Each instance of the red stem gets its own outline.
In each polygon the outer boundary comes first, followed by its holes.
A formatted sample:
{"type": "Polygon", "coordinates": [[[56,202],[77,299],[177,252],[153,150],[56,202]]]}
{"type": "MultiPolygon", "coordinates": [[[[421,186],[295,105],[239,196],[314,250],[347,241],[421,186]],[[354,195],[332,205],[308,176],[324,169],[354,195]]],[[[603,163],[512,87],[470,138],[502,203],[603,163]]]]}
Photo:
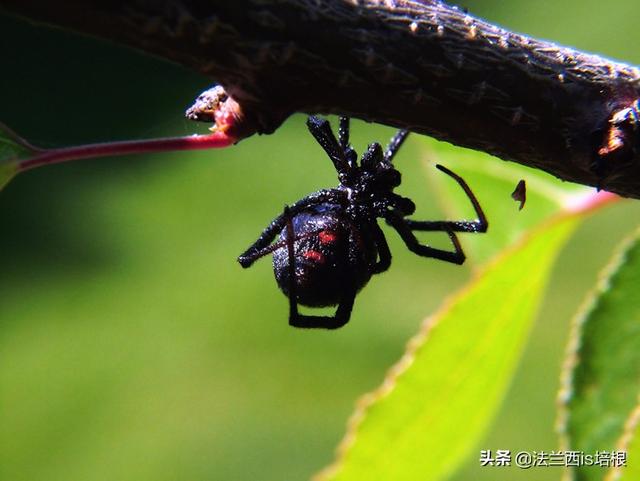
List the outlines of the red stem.
{"type": "Polygon", "coordinates": [[[35,155],[20,162],[18,170],[20,172],[44,165],[59,163],[72,160],[87,159],[107,156],[170,151],[180,151],[227,147],[235,143],[238,139],[221,131],[206,135],[197,135],[182,137],[137,140],[91,144],[53,149],[44,149],[34,148],[35,155]]]}

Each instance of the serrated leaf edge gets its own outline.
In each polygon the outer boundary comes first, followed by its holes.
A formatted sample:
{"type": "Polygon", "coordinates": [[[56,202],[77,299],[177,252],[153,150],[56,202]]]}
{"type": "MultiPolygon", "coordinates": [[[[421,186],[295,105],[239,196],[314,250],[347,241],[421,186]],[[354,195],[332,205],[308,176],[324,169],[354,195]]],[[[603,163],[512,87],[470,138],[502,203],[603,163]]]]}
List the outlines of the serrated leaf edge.
{"type": "MultiPolygon", "coordinates": [[[[633,409],[625,422],[623,433],[616,444],[616,451],[627,451],[629,446],[635,435],[637,428],[640,423],[640,397],[639,397],[637,406],[633,409]]],[[[623,475],[623,468],[618,466],[609,469],[603,481],[617,481],[623,475]]]]}
{"type": "Polygon", "coordinates": [[[417,334],[408,341],[403,355],[387,372],[381,385],[372,391],[363,395],[357,400],[355,409],[347,422],[347,427],[345,435],[338,445],[334,461],[313,476],[310,481],[327,481],[339,471],[344,461],[347,452],[356,441],[358,429],[365,418],[369,409],[372,405],[388,396],[394,388],[398,380],[413,363],[419,350],[424,346],[432,330],[438,326],[440,321],[457,301],[462,298],[478,284],[484,275],[494,269],[504,258],[508,257],[525,245],[538,234],[572,218],[579,218],[585,212],[562,212],[555,216],[530,231],[483,266],[478,271],[473,273],[472,278],[468,283],[455,293],[447,297],[435,313],[424,320],[417,334]]]}
{"type": "MultiPolygon", "coordinates": [[[[565,358],[561,369],[559,390],[556,400],[557,409],[556,428],[559,438],[560,450],[567,451],[571,449],[571,444],[568,433],[568,425],[570,414],[568,406],[573,396],[573,373],[580,362],[579,353],[582,346],[581,342],[583,327],[588,317],[598,305],[600,297],[610,289],[610,283],[612,278],[620,268],[626,260],[629,249],[640,239],[640,226],[634,232],[623,239],[616,248],[610,260],[598,275],[595,287],[588,292],[573,318],[570,325],[569,338],[565,352],[565,358]]],[[[567,468],[563,471],[562,481],[575,481],[575,470],[567,468]]]]}

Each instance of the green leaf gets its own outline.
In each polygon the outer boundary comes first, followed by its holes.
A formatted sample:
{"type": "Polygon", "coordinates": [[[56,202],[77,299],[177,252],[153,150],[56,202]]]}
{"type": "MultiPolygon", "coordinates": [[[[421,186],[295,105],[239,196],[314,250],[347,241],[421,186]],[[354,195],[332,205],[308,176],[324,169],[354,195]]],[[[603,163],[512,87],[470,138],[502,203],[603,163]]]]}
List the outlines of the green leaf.
{"type": "Polygon", "coordinates": [[[380,388],[363,399],[353,417],[337,462],[320,474],[317,479],[336,481],[358,481],[367,479],[410,480],[440,480],[451,474],[475,445],[488,427],[497,410],[512,377],[537,311],[555,258],[579,220],[578,216],[564,215],[534,232],[486,267],[474,281],[446,304],[410,343],[407,353],[392,370],[380,388]]]}
{"type": "Polygon", "coordinates": [[[30,157],[35,151],[32,147],[3,124],[0,123],[0,191],[15,175],[19,169],[19,161],[24,158],[30,157]]]}
{"type": "Polygon", "coordinates": [[[17,163],[13,162],[0,162],[0,191],[13,177],[17,172],[17,163]]]}
{"type": "Polygon", "coordinates": [[[620,481],[637,481],[640,477],[640,404],[638,404],[632,412],[625,423],[624,431],[622,436],[616,444],[616,449],[626,453],[626,465],[612,467],[607,474],[607,481],[619,480],[620,481]]]}
{"type": "MultiPolygon", "coordinates": [[[[624,431],[625,422],[637,404],[640,391],[640,305],[637,291],[640,284],[640,229],[631,238],[624,242],[602,275],[599,285],[587,300],[587,306],[576,319],[571,339],[570,350],[565,367],[562,398],[564,403],[561,415],[563,431],[566,436],[564,442],[568,447],[590,454],[604,450],[613,450],[624,431]]],[[[574,478],[578,480],[603,480],[602,467],[585,467],[574,468],[574,478]]]]}

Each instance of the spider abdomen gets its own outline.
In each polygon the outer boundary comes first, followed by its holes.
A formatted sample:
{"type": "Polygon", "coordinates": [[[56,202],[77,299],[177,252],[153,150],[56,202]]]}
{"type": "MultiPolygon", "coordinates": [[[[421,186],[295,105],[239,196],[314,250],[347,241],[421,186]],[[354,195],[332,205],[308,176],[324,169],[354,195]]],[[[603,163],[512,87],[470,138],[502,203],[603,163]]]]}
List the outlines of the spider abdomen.
{"type": "MultiPolygon", "coordinates": [[[[298,303],[316,308],[338,304],[347,292],[361,289],[370,279],[377,254],[373,245],[367,238],[368,233],[353,222],[339,205],[324,203],[300,212],[292,218],[294,237],[295,282],[298,303]]],[[[273,253],[274,274],[281,290],[289,296],[289,257],[286,243],[287,237],[287,228],[281,231],[279,239],[284,245],[273,253]]]]}

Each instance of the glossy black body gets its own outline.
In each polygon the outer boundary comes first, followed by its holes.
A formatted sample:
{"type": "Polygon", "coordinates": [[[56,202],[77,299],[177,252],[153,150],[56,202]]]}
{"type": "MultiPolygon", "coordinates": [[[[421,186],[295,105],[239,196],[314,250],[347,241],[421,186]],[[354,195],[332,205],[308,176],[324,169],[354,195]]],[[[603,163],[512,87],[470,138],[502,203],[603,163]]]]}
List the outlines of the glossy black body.
{"type": "MultiPolygon", "coordinates": [[[[292,222],[295,235],[295,276],[297,299],[300,304],[315,307],[333,306],[339,304],[347,280],[353,283],[355,290],[359,291],[371,278],[378,254],[372,234],[366,226],[356,224],[345,212],[343,208],[337,204],[323,203],[301,212],[293,217],[292,222]],[[350,243],[358,246],[350,256],[349,249],[350,243]]],[[[274,275],[280,288],[288,297],[290,289],[290,263],[287,248],[281,248],[274,251],[273,256],[274,275]]],[[[279,242],[285,247],[287,240],[287,231],[286,227],[280,232],[279,242]]]]}
{"type": "Polygon", "coordinates": [[[285,208],[283,214],[274,219],[257,240],[237,259],[245,269],[262,256],[273,253],[274,273],[279,286],[289,299],[289,323],[294,327],[335,329],[348,323],[356,294],[373,275],[387,270],[391,262],[391,254],[384,235],[377,221],[381,217],[396,230],[410,250],[420,256],[430,257],[461,265],[466,258],[457,238],[456,232],[486,232],[488,222],[477,200],[464,180],[444,167],[437,164],[439,169],[453,178],[466,193],[479,218],[472,221],[418,221],[406,218],[414,213],[415,205],[411,200],[400,196],[392,191],[401,183],[401,175],[393,166],[393,158],[408,134],[407,130],[401,130],[393,137],[385,150],[377,143],[371,143],[358,164],[356,153],[349,144],[349,119],[341,117],[337,140],[327,121],[311,116],[307,123],[309,130],[333,162],[338,174],[340,184],[337,188],[318,191],[285,208]],[[442,231],[447,233],[452,243],[453,251],[435,248],[419,243],[413,231],[442,231]],[[314,307],[338,305],[335,316],[312,316],[298,313],[298,304],[314,307]]]}

